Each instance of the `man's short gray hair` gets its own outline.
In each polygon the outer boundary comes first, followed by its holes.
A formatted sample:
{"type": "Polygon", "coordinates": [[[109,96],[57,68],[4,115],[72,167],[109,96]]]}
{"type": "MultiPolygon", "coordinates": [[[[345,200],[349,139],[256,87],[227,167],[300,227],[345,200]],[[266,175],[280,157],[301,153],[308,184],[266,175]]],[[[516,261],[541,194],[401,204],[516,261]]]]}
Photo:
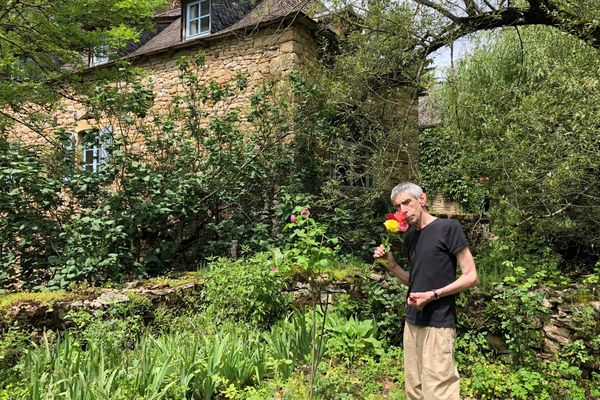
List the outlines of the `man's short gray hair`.
{"type": "Polygon", "coordinates": [[[397,185],[392,189],[391,194],[392,203],[398,194],[408,191],[411,194],[418,199],[420,195],[424,192],[420,186],[415,184],[411,182],[404,182],[397,185]]]}

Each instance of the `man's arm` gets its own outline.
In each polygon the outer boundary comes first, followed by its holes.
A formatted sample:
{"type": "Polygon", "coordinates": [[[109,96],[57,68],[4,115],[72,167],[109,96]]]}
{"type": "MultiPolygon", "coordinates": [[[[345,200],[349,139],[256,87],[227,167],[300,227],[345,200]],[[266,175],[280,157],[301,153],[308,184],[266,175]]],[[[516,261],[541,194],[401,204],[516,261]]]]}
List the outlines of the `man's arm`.
{"type": "MultiPolygon", "coordinates": [[[[456,257],[461,269],[461,276],[453,282],[441,288],[435,288],[438,298],[458,293],[468,288],[476,285],[478,280],[475,263],[472,254],[467,246],[456,253],[456,257]]],[[[426,292],[414,292],[409,295],[408,304],[414,306],[418,309],[421,310],[424,306],[435,298],[433,291],[426,292]]]]}
{"type": "Polygon", "coordinates": [[[375,249],[373,256],[376,259],[383,259],[383,263],[386,268],[392,275],[397,277],[403,283],[408,286],[409,284],[409,274],[406,270],[402,269],[396,261],[392,253],[390,252],[386,252],[384,247],[385,246],[381,245],[375,249]]]}

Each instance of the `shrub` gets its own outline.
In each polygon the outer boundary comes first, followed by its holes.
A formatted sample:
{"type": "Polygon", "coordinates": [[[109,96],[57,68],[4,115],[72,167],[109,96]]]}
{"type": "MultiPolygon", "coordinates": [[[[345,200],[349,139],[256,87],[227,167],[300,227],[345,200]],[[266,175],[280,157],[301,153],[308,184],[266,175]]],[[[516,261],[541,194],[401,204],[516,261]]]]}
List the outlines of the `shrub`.
{"type": "Polygon", "coordinates": [[[259,253],[250,258],[235,260],[220,258],[213,261],[210,265],[210,272],[201,297],[206,303],[206,311],[213,316],[217,322],[229,320],[251,323],[264,329],[268,327],[281,318],[291,309],[291,295],[284,292],[286,286],[284,281],[275,269],[272,263],[270,253],[259,253]]]}
{"type": "Polygon", "coordinates": [[[0,335],[0,389],[1,389],[11,382],[18,375],[15,368],[23,356],[23,351],[29,347],[30,343],[28,335],[24,332],[16,325],[11,325],[0,335]]]}
{"type": "Polygon", "coordinates": [[[326,347],[328,355],[333,358],[351,364],[361,357],[365,356],[382,355],[383,353],[382,343],[375,336],[376,328],[372,320],[358,320],[351,316],[349,320],[336,314],[330,313],[325,324],[325,328],[327,333],[326,347]]]}
{"type": "Polygon", "coordinates": [[[547,276],[546,272],[542,271],[528,277],[524,267],[513,267],[512,263],[506,262],[506,267],[512,267],[513,274],[505,277],[503,283],[497,288],[497,292],[489,304],[487,311],[488,315],[493,316],[499,320],[501,330],[503,334],[514,363],[520,365],[526,362],[532,362],[535,357],[533,349],[541,348],[542,332],[539,328],[548,317],[549,310],[543,306],[542,302],[544,295],[541,291],[537,290],[540,283],[546,281],[547,276]]]}

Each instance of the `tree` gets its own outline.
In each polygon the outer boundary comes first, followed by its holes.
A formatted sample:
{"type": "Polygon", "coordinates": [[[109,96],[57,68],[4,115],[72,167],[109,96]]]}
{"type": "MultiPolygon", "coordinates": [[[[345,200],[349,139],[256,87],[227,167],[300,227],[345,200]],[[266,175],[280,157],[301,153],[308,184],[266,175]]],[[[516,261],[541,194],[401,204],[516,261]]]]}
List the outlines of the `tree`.
{"type": "Polygon", "coordinates": [[[15,114],[7,111],[21,111],[27,106],[50,104],[62,95],[68,96],[74,88],[74,83],[82,79],[81,73],[87,66],[87,57],[92,50],[100,48],[109,48],[116,51],[132,41],[136,41],[142,29],[152,29],[150,19],[159,7],[163,5],[164,0],[145,0],[141,1],[119,0],[32,0],[28,1],[14,0],[0,0],[0,115],[9,121],[15,118],[15,114]]]}
{"type": "Polygon", "coordinates": [[[579,1],[559,0],[412,0],[417,6],[417,12],[422,15],[423,25],[416,30],[416,35],[425,54],[429,54],[463,36],[482,30],[492,30],[497,28],[530,25],[543,25],[550,26],[571,34],[600,50],[600,9],[596,0],[583,0],[579,1]]]}
{"type": "Polygon", "coordinates": [[[478,192],[488,190],[491,194],[496,227],[507,227],[523,243],[532,238],[550,246],[566,258],[581,257],[592,265],[599,255],[600,183],[599,143],[600,85],[596,72],[600,70],[600,59],[595,49],[570,36],[546,27],[527,27],[519,35],[513,31],[505,31],[496,39],[481,43],[471,58],[461,61],[444,86],[442,98],[445,105],[441,127],[424,134],[424,154],[438,157],[421,157],[422,176],[428,185],[439,187],[440,181],[452,186],[464,182],[468,183],[454,192],[462,194],[474,186],[478,192]],[[489,181],[479,182],[479,177],[490,177],[489,181]]]}

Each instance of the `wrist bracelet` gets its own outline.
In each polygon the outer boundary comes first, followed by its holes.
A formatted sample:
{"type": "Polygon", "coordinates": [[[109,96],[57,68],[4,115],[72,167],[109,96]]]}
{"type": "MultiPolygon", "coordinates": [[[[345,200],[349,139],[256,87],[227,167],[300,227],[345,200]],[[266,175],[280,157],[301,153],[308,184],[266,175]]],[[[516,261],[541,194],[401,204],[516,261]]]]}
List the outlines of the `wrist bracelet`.
{"type": "Polygon", "coordinates": [[[434,299],[437,300],[439,299],[439,294],[438,294],[436,289],[431,290],[433,291],[434,299]]]}

